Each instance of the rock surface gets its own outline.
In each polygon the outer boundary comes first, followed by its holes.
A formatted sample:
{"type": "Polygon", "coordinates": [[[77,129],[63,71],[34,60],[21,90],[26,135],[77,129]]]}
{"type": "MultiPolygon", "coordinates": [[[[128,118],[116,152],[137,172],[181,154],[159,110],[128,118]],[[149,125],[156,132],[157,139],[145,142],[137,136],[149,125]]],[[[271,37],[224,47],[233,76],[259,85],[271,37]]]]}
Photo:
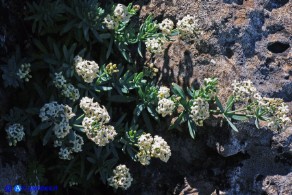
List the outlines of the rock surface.
{"type": "MultiPolygon", "coordinates": [[[[218,77],[220,82],[221,99],[226,99],[230,91],[230,85],[234,79],[240,80],[247,79],[252,80],[259,92],[265,96],[282,98],[292,108],[292,37],[292,5],[290,0],[247,0],[213,0],[209,1],[177,0],[168,1],[160,0],[150,0],[146,5],[142,6],[140,18],[144,18],[151,12],[159,23],[165,18],[170,18],[176,22],[187,14],[194,15],[199,19],[199,24],[203,32],[197,40],[185,41],[178,38],[168,45],[164,53],[151,58],[147,55],[147,60],[152,60],[161,72],[161,83],[168,84],[174,81],[185,86],[191,85],[198,86],[205,77],[218,77]]],[[[238,123],[239,133],[232,131],[228,126],[218,127],[209,127],[199,130],[196,141],[178,136],[170,136],[168,132],[161,132],[161,136],[171,143],[172,156],[169,162],[164,165],[154,163],[147,167],[143,167],[136,170],[140,176],[137,182],[146,183],[138,188],[130,189],[129,194],[225,194],[237,194],[241,195],[252,194],[292,194],[291,175],[291,165],[292,132],[290,128],[279,134],[273,132],[267,129],[256,129],[254,124],[244,123],[238,123]]],[[[141,0],[140,5],[146,2],[141,0]]]]}
{"type": "Polygon", "coordinates": [[[160,68],[162,75],[161,79],[163,83],[173,82],[173,80],[180,84],[190,85],[202,82],[203,78],[215,76],[219,78],[222,92],[221,96],[225,98],[230,89],[229,86],[234,79],[248,79],[252,80],[260,92],[264,95],[269,95],[275,97],[284,98],[288,103],[292,101],[291,77],[292,55],[292,16],[291,12],[292,8],[291,1],[286,0],[282,1],[278,0],[250,0],[246,1],[240,0],[212,0],[208,1],[178,0],[167,1],[159,0],[151,0],[148,5],[142,7],[141,18],[145,18],[149,13],[153,13],[159,23],[164,18],[170,18],[176,22],[187,14],[194,15],[198,18],[202,33],[197,40],[187,42],[177,39],[167,47],[164,54],[155,56],[155,65],[160,68]]]}

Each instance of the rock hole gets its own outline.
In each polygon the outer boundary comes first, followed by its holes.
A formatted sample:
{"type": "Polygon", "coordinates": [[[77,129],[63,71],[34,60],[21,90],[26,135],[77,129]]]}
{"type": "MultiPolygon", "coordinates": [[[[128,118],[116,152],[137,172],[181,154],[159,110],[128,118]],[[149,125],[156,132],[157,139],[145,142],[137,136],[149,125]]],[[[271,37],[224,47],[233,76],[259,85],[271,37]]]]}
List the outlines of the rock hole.
{"type": "Polygon", "coordinates": [[[284,43],[277,41],[278,42],[269,43],[267,47],[267,49],[273,53],[282,53],[287,50],[290,46],[288,43],[284,43]]]}
{"type": "Polygon", "coordinates": [[[236,3],[234,4],[242,5],[243,4],[243,0],[225,0],[222,2],[229,4],[236,3]]]}
{"type": "Polygon", "coordinates": [[[226,48],[225,52],[225,56],[226,56],[230,59],[234,54],[234,52],[230,49],[232,48],[226,48]]]}
{"type": "Polygon", "coordinates": [[[273,9],[275,9],[279,8],[283,6],[289,2],[289,0],[271,0],[266,4],[265,8],[270,11],[273,9]]]}
{"type": "Polygon", "coordinates": [[[264,177],[264,176],[260,174],[258,175],[257,175],[255,179],[257,181],[255,182],[263,181],[264,177]]]}

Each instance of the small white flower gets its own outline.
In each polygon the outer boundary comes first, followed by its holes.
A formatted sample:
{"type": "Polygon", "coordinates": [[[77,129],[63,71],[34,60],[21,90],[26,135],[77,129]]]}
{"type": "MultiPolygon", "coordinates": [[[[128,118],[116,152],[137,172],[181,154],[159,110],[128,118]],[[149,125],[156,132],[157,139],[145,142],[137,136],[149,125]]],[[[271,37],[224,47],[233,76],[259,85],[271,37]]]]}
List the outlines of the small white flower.
{"type": "Polygon", "coordinates": [[[113,30],[117,28],[119,23],[114,20],[110,15],[107,15],[104,19],[104,23],[108,29],[113,30]]]}
{"type": "Polygon", "coordinates": [[[73,101],[75,101],[79,99],[80,97],[79,90],[76,88],[71,84],[66,84],[65,86],[64,84],[62,91],[62,95],[63,95],[68,98],[72,100],[73,101]]]}
{"type": "Polygon", "coordinates": [[[141,164],[145,166],[150,164],[151,157],[150,150],[149,152],[146,150],[140,150],[136,155],[137,159],[141,164]]]}
{"type": "Polygon", "coordinates": [[[54,142],[54,147],[58,147],[62,146],[63,143],[62,140],[60,140],[56,139],[54,142]]]}
{"type": "Polygon", "coordinates": [[[158,158],[164,162],[167,162],[169,159],[171,155],[171,151],[169,146],[165,140],[159,136],[156,135],[154,138],[148,133],[149,134],[144,134],[139,137],[137,145],[139,149],[139,151],[136,155],[138,161],[143,165],[149,165],[150,163],[151,157],[158,158]]]}
{"type": "Polygon", "coordinates": [[[156,135],[154,138],[154,141],[151,148],[151,156],[157,158],[158,158],[164,162],[167,162],[169,159],[171,155],[171,151],[169,146],[165,140],[159,136],[156,135]]]}
{"type": "Polygon", "coordinates": [[[73,144],[72,151],[78,153],[76,152],[81,152],[82,150],[82,145],[84,145],[84,142],[82,137],[74,132],[74,140],[70,140],[69,142],[73,144]]]}
{"type": "Polygon", "coordinates": [[[174,24],[172,20],[168,19],[164,19],[159,25],[160,30],[165,34],[170,34],[174,27],[174,24]]]}
{"type": "Polygon", "coordinates": [[[110,119],[110,117],[105,107],[103,105],[102,107],[97,103],[99,102],[93,102],[93,99],[91,99],[87,97],[83,97],[80,102],[80,106],[83,111],[84,111],[86,116],[93,118],[96,121],[94,122],[98,122],[102,124],[108,123],[110,119]]]}
{"type": "Polygon", "coordinates": [[[170,96],[170,89],[168,87],[162,86],[159,88],[158,94],[158,98],[160,99],[167,98],[170,96]]]}
{"type": "Polygon", "coordinates": [[[24,82],[28,82],[30,78],[32,78],[31,74],[30,76],[31,68],[31,64],[27,63],[23,64],[22,64],[20,68],[16,74],[17,74],[17,75],[20,79],[26,81],[24,82]]]}
{"type": "Polygon", "coordinates": [[[125,5],[121,4],[118,4],[115,9],[114,11],[114,15],[117,19],[118,21],[129,22],[130,17],[131,17],[129,13],[128,14],[128,9],[125,5]]]}
{"type": "Polygon", "coordinates": [[[148,165],[150,164],[151,154],[151,148],[153,141],[153,137],[148,133],[149,134],[144,134],[139,137],[137,145],[138,145],[139,151],[136,155],[138,161],[143,165],[148,165]]]}
{"type": "Polygon", "coordinates": [[[104,23],[108,29],[112,30],[117,29],[120,23],[120,22],[127,23],[129,22],[132,15],[128,12],[128,8],[125,5],[121,4],[117,4],[113,12],[113,15],[107,15],[104,19],[104,23]]]}
{"type": "Polygon", "coordinates": [[[178,21],[177,25],[177,29],[179,30],[181,36],[184,37],[188,37],[194,35],[195,32],[198,28],[198,22],[194,16],[186,15],[183,19],[178,21]]]}
{"type": "Polygon", "coordinates": [[[72,108],[67,105],[59,104],[56,102],[46,103],[40,110],[39,118],[40,117],[41,118],[43,122],[48,121],[53,122],[54,126],[53,128],[55,133],[56,137],[60,139],[65,137],[70,131],[71,127],[69,124],[69,120],[76,115],[72,112],[72,108]]]}
{"type": "Polygon", "coordinates": [[[74,58],[74,63],[75,69],[78,75],[82,77],[85,82],[89,83],[93,82],[93,81],[97,76],[98,70],[99,72],[99,67],[97,63],[93,61],[81,60],[79,59],[82,57],[78,56],[74,58]]]}
{"type": "Polygon", "coordinates": [[[62,72],[58,73],[55,73],[55,76],[53,82],[54,84],[57,88],[62,90],[62,95],[74,101],[78,100],[80,96],[79,92],[80,91],[71,84],[69,82],[68,84],[65,78],[62,73],[62,72]]]}
{"type": "Polygon", "coordinates": [[[191,113],[190,115],[195,123],[199,126],[203,126],[203,121],[209,117],[210,116],[209,109],[209,105],[207,101],[202,98],[198,97],[200,98],[195,99],[192,106],[191,107],[191,113]]]}
{"type": "Polygon", "coordinates": [[[63,76],[62,72],[58,72],[60,73],[55,73],[55,76],[53,82],[57,88],[63,88],[63,87],[67,82],[64,76],[63,76]]]}
{"type": "Polygon", "coordinates": [[[59,158],[65,160],[71,160],[72,158],[71,154],[72,152],[69,148],[65,147],[67,148],[60,148],[59,154],[59,158]]]}
{"type": "Polygon", "coordinates": [[[7,127],[6,130],[8,137],[9,141],[9,145],[13,145],[15,146],[17,142],[22,141],[25,135],[24,131],[24,127],[20,124],[18,123],[14,123],[16,124],[13,124],[7,127]]]}
{"type": "Polygon", "coordinates": [[[233,89],[233,94],[236,101],[241,101],[246,102],[251,99],[253,98],[257,91],[253,84],[250,80],[239,82],[236,81],[236,80],[232,83],[233,89]]]}
{"type": "Polygon", "coordinates": [[[160,53],[164,50],[163,46],[165,42],[165,39],[164,39],[160,37],[155,37],[157,38],[148,38],[145,43],[147,51],[149,51],[151,53],[156,54],[160,53]]]}
{"type": "Polygon", "coordinates": [[[173,111],[175,108],[175,104],[172,100],[164,98],[160,100],[159,100],[157,109],[156,109],[158,113],[162,115],[162,117],[165,117],[167,115],[172,115],[173,111]]]}
{"type": "Polygon", "coordinates": [[[133,180],[133,179],[130,173],[128,168],[124,165],[119,165],[113,170],[113,174],[114,173],[112,177],[108,178],[108,181],[109,185],[116,189],[119,188],[125,189],[125,190],[129,188],[130,187],[133,180]]]}
{"type": "Polygon", "coordinates": [[[104,125],[100,126],[93,126],[89,129],[86,129],[84,130],[88,138],[94,142],[99,146],[104,146],[109,143],[109,142],[114,140],[114,138],[117,134],[113,126],[107,125],[104,125]]]}

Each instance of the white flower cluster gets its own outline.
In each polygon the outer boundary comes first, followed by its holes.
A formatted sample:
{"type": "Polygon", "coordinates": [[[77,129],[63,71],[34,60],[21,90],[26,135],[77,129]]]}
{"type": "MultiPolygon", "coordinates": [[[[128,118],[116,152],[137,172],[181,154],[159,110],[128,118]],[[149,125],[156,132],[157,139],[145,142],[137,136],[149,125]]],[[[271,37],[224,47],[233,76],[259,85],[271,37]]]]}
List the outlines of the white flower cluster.
{"type": "Polygon", "coordinates": [[[127,23],[128,23],[131,17],[131,16],[128,11],[128,9],[125,5],[121,4],[117,4],[117,6],[115,8],[112,17],[111,15],[107,15],[104,19],[104,23],[108,29],[112,29],[110,30],[117,29],[118,27],[120,22],[127,23]]]}
{"type": "Polygon", "coordinates": [[[130,173],[128,168],[124,165],[118,165],[113,171],[114,175],[112,177],[108,178],[108,181],[109,185],[116,189],[119,188],[125,189],[125,190],[129,188],[130,187],[133,180],[133,179],[130,173]]]}
{"type": "Polygon", "coordinates": [[[99,72],[99,67],[97,63],[93,61],[83,60],[80,56],[76,56],[74,59],[74,63],[75,69],[78,75],[82,77],[85,82],[89,83],[93,82],[93,81],[97,76],[98,70],[99,72]]]}
{"type": "Polygon", "coordinates": [[[66,147],[62,147],[64,148],[60,148],[60,150],[58,154],[59,154],[59,158],[63,160],[71,160],[72,158],[71,153],[73,152],[69,149],[71,148],[66,147]]]}
{"type": "Polygon", "coordinates": [[[69,181],[69,185],[70,187],[78,185],[79,183],[75,181],[69,181]]]}
{"type": "Polygon", "coordinates": [[[160,37],[155,37],[157,38],[148,38],[145,42],[146,47],[147,51],[149,51],[151,53],[156,54],[161,53],[164,49],[163,45],[164,45],[165,41],[166,42],[164,38],[160,37]]]}
{"type": "Polygon", "coordinates": [[[274,116],[271,117],[271,120],[269,120],[268,126],[271,130],[276,131],[280,129],[285,129],[289,126],[291,125],[291,120],[287,115],[289,112],[288,106],[283,103],[276,109],[274,116]]]}
{"type": "Polygon", "coordinates": [[[165,117],[167,115],[172,115],[173,111],[175,108],[175,104],[172,100],[164,98],[160,100],[159,100],[157,109],[156,109],[158,113],[162,115],[162,117],[165,117]]]}
{"type": "Polygon", "coordinates": [[[191,113],[190,115],[195,123],[199,126],[203,126],[203,121],[209,117],[210,116],[209,109],[209,105],[207,101],[202,98],[199,97],[193,101],[193,103],[191,107],[191,113]]]}
{"type": "Polygon", "coordinates": [[[159,88],[158,94],[158,98],[161,99],[170,97],[170,89],[168,87],[162,86],[159,88]]]}
{"type": "Polygon", "coordinates": [[[167,162],[169,159],[171,155],[171,151],[169,146],[165,140],[159,136],[154,136],[154,138],[148,133],[149,134],[144,134],[139,137],[137,145],[138,145],[139,151],[136,156],[139,162],[143,165],[149,165],[151,157],[158,158],[164,162],[167,162]]]}
{"type": "Polygon", "coordinates": [[[236,80],[232,83],[233,89],[233,94],[236,101],[241,101],[246,102],[250,100],[255,94],[257,90],[256,89],[253,84],[250,80],[243,81],[241,82],[237,82],[236,80]]]}
{"type": "Polygon", "coordinates": [[[84,142],[82,137],[74,132],[73,133],[73,139],[71,139],[70,138],[69,143],[73,145],[71,146],[63,146],[64,142],[61,140],[55,140],[54,143],[54,147],[60,147],[59,154],[59,158],[65,160],[70,160],[74,157],[71,155],[73,152],[77,153],[82,151],[82,145],[84,145],[84,142]]]}
{"type": "Polygon", "coordinates": [[[257,92],[254,96],[255,100],[256,99],[259,106],[267,111],[268,121],[268,128],[269,128],[274,131],[283,130],[284,130],[289,126],[291,125],[291,119],[288,117],[289,113],[289,109],[288,105],[285,104],[282,99],[274,98],[261,97],[257,92]]]}
{"type": "Polygon", "coordinates": [[[82,151],[82,145],[84,145],[84,142],[82,137],[74,132],[74,139],[69,141],[69,143],[72,143],[73,144],[72,148],[73,152],[76,152],[77,153],[82,151]]]}
{"type": "Polygon", "coordinates": [[[42,120],[42,122],[46,121],[53,122],[54,126],[53,128],[54,130],[55,136],[58,138],[64,138],[69,132],[71,128],[69,124],[69,120],[76,115],[72,112],[72,108],[67,105],[59,104],[56,102],[46,103],[40,110],[40,112],[39,116],[42,120]]]}
{"type": "Polygon", "coordinates": [[[112,140],[114,140],[114,138],[117,134],[113,126],[108,125],[104,125],[109,122],[110,118],[110,117],[105,107],[101,107],[97,102],[93,102],[93,99],[91,99],[87,97],[83,97],[80,102],[80,106],[83,111],[84,111],[85,115],[85,116],[82,122],[82,125],[87,136],[90,139],[100,146],[104,146],[110,142],[112,140]]]}
{"type": "Polygon", "coordinates": [[[73,84],[67,83],[67,82],[62,73],[62,72],[58,73],[55,73],[55,77],[53,81],[54,84],[57,88],[62,90],[62,95],[74,101],[78,100],[80,97],[79,90],[72,85],[73,84]]]}
{"type": "Polygon", "coordinates": [[[166,34],[170,34],[174,27],[174,24],[172,20],[168,19],[164,19],[159,25],[159,27],[162,32],[162,33],[166,34]]]}
{"type": "Polygon", "coordinates": [[[28,82],[30,78],[32,78],[31,74],[30,76],[31,68],[31,64],[27,63],[23,64],[22,64],[20,68],[17,73],[16,73],[19,78],[25,80],[23,81],[28,82]]]}
{"type": "MultiPolygon", "coordinates": [[[[291,125],[291,120],[288,116],[289,114],[289,110],[288,106],[284,103],[282,99],[275,98],[271,98],[263,97],[259,94],[254,86],[250,80],[239,82],[234,81],[233,85],[232,83],[233,89],[233,94],[235,98],[236,101],[246,102],[251,101],[251,108],[256,110],[258,106],[263,110],[265,114],[264,114],[267,119],[268,124],[267,127],[274,131],[285,129],[290,125],[291,125]]],[[[254,114],[253,111],[251,111],[251,114],[254,114]]]]}
{"type": "Polygon", "coordinates": [[[103,124],[108,123],[110,119],[108,112],[104,106],[101,107],[98,102],[93,102],[93,98],[83,97],[80,102],[80,107],[84,112],[87,118],[89,118],[85,120],[90,120],[103,124]]]}
{"type": "Polygon", "coordinates": [[[171,155],[171,151],[169,146],[165,140],[159,136],[155,135],[151,150],[151,156],[155,158],[159,158],[161,161],[166,162],[168,161],[171,155]]]}
{"type": "Polygon", "coordinates": [[[153,137],[148,133],[149,134],[144,134],[139,137],[138,141],[137,145],[138,144],[139,151],[136,156],[139,161],[142,165],[148,165],[150,164],[151,154],[151,148],[153,141],[153,137]]]}
{"type": "Polygon", "coordinates": [[[211,99],[215,97],[217,93],[216,82],[216,80],[211,78],[205,78],[204,80],[203,87],[211,99]]]}
{"type": "Polygon", "coordinates": [[[20,124],[18,123],[16,123],[11,125],[6,128],[7,136],[8,134],[9,144],[10,146],[14,145],[15,146],[17,142],[21,141],[24,137],[25,135],[24,131],[24,127],[20,124]]]}
{"type": "Polygon", "coordinates": [[[197,19],[193,16],[188,15],[186,16],[177,22],[177,28],[181,36],[184,37],[192,36],[198,28],[198,23],[197,19]]]}
{"type": "Polygon", "coordinates": [[[175,108],[175,104],[171,99],[167,99],[170,95],[170,89],[164,86],[160,87],[158,92],[158,96],[157,96],[159,100],[157,109],[155,110],[164,117],[167,115],[172,115],[173,111],[175,108]]]}

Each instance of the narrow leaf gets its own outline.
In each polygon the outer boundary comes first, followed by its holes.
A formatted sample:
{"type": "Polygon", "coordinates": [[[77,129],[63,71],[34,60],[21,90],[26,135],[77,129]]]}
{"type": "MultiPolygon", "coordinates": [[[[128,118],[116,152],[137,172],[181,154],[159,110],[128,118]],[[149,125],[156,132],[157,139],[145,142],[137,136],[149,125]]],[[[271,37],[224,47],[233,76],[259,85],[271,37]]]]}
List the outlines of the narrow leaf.
{"type": "Polygon", "coordinates": [[[194,121],[188,120],[188,126],[189,132],[192,138],[194,139],[195,137],[195,132],[196,128],[194,123],[192,122],[194,121]]]}
{"type": "Polygon", "coordinates": [[[185,98],[185,95],[181,87],[178,85],[174,83],[172,85],[173,92],[178,95],[179,95],[183,98],[185,98]]]}
{"type": "Polygon", "coordinates": [[[215,96],[215,100],[217,105],[222,113],[224,113],[224,110],[222,105],[220,101],[217,96],[215,96]]]}
{"type": "Polygon", "coordinates": [[[234,124],[225,116],[224,117],[227,121],[231,127],[234,131],[238,132],[238,130],[234,124]]]}

